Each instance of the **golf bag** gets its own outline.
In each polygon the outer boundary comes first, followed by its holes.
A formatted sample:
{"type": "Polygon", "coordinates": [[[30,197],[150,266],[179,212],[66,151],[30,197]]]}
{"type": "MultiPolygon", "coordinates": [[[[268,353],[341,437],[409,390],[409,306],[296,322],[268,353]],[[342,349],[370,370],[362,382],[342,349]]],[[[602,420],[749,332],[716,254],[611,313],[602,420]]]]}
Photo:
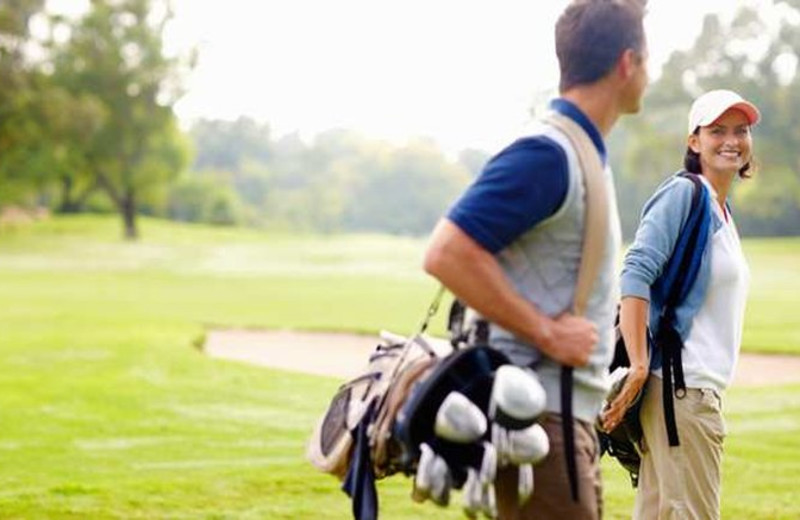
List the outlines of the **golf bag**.
{"type": "Polygon", "coordinates": [[[451,489],[464,489],[464,510],[470,517],[482,512],[488,517],[497,516],[493,484],[498,465],[514,464],[520,467],[522,499],[527,499],[533,491],[533,465],[547,454],[550,447],[545,433],[535,421],[544,409],[544,391],[534,375],[511,365],[502,353],[483,344],[467,344],[464,339],[477,339],[487,330],[485,322],[476,320],[465,326],[456,301],[450,313],[451,345],[449,351],[420,334],[406,340],[384,333],[385,343],[377,347],[363,373],[340,387],[314,430],[308,446],[308,458],[315,466],[343,481],[343,489],[351,497],[354,518],[361,520],[377,518],[378,498],[374,481],[399,473],[413,477],[412,499],[419,501],[430,500],[440,506],[448,505],[451,489]],[[495,384],[498,372],[502,381],[495,384]]]}
{"type": "Polygon", "coordinates": [[[374,471],[380,478],[396,472],[395,465],[390,462],[390,449],[386,444],[394,415],[411,385],[437,360],[438,356],[428,341],[420,335],[407,339],[384,332],[382,341],[369,357],[367,365],[359,375],[341,385],[314,429],[307,450],[307,457],[314,466],[343,480],[346,476],[352,460],[355,441],[354,431],[365,421],[369,424],[369,431],[372,437],[369,444],[374,448],[374,471]]]}

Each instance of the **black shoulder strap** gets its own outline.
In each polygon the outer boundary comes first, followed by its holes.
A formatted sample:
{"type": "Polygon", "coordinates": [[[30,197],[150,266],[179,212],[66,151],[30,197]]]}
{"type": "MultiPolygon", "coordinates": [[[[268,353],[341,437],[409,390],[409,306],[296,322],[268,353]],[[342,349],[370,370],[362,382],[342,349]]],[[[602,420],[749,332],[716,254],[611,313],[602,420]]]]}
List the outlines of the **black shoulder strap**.
{"type": "MultiPolygon", "coordinates": [[[[553,112],[545,119],[548,123],[561,131],[569,140],[577,154],[581,168],[581,178],[585,191],[584,233],[580,265],[573,303],[573,314],[580,316],[584,314],[592,288],[598,275],[608,232],[609,199],[605,184],[603,163],[597,149],[589,136],[577,123],[566,116],[553,112]]],[[[560,377],[560,397],[565,460],[571,495],[574,502],[580,502],[575,449],[575,436],[573,420],[573,367],[562,366],[560,377]]]]}
{"type": "Polygon", "coordinates": [[[695,184],[689,216],[681,231],[670,259],[663,274],[666,292],[658,330],[655,340],[657,346],[662,349],[663,369],[663,384],[662,403],[664,407],[665,424],[670,446],[680,445],[675,418],[673,396],[673,383],[675,396],[682,397],[686,392],[682,363],[682,354],[683,342],[675,327],[675,309],[685,298],[695,281],[699,270],[699,263],[695,257],[704,249],[707,239],[708,227],[708,217],[707,204],[702,205],[704,190],[699,175],[681,171],[678,175],[691,180],[695,184]]]}
{"type": "Polygon", "coordinates": [[[565,365],[561,367],[560,382],[560,396],[562,428],[566,466],[571,496],[574,502],[578,503],[580,500],[576,457],[575,448],[575,437],[573,417],[573,367],[565,365]]]}

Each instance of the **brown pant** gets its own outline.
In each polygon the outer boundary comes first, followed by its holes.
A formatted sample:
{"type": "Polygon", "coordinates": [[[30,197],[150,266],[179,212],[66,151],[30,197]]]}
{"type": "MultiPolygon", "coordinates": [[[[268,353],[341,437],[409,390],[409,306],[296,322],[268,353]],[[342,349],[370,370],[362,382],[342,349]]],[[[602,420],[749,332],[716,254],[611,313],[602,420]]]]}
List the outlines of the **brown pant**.
{"type": "Polygon", "coordinates": [[[602,516],[602,483],[600,473],[597,437],[593,425],[579,420],[574,421],[576,461],[579,486],[579,502],[574,502],[571,495],[565,460],[561,416],[557,414],[546,414],[541,423],[547,434],[550,442],[550,451],[545,459],[534,467],[534,491],[532,497],[522,506],[518,505],[517,490],[518,470],[516,466],[508,466],[499,470],[496,482],[497,502],[500,520],[599,520],[602,516]]]}
{"type": "Polygon", "coordinates": [[[644,451],[641,464],[639,486],[635,502],[633,518],[637,520],[718,520],[720,516],[720,473],[725,427],[721,411],[721,397],[714,390],[689,388],[683,398],[673,398],[675,415],[680,442],[680,446],[669,446],[665,426],[662,399],[663,391],[661,378],[651,375],[648,379],[640,416],[644,434],[644,451]]]}

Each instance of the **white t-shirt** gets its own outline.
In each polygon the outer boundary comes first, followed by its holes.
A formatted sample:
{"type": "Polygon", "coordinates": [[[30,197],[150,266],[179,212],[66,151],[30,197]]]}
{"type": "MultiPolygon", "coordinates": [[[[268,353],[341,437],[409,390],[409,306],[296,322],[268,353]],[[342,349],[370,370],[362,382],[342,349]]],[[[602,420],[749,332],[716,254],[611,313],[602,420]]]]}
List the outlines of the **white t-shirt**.
{"type": "Polygon", "coordinates": [[[726,215],[716,201],[717,195],[707,179],[701,177],[712,196],[712,207],[723,224],[711,237],[710,278],[705,301],[693,319],[689,336],[684,343],[682,357],[685,383],[688,388],[712,388],[720,392],[726,389],[731,383],[739,354],[750,275],[741,247],[739,236],[731,215],[726,215]]]}

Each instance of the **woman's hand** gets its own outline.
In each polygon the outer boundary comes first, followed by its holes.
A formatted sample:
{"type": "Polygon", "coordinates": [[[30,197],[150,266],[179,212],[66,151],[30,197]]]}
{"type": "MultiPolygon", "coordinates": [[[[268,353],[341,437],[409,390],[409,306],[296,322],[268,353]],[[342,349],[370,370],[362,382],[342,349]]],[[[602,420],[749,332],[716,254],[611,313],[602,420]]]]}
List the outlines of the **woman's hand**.
{"type": "Polygon", "coordinates": [[[619,393],[605,410],[601,414],[602,427],[607,433],[616,428],[622,421],[626,412],[634,402],[641,391],[648,377],[649,371],[646,366],[640,366],[636,367],[631,367],[626,377],[622,388],[619,393]]]}
{"type": "Polygon", "coordinates": [[[601,414],[601,428],[609,433],[620,424],[625,414],[640,393],[649,375],[649,362],[647,348],[647,319],[649,308],[649,301],[636,297],[629,296],[622,299],[619,314],[620,321],[619,326],[631,365],[621,390],[609,405],[601,414]]]}

